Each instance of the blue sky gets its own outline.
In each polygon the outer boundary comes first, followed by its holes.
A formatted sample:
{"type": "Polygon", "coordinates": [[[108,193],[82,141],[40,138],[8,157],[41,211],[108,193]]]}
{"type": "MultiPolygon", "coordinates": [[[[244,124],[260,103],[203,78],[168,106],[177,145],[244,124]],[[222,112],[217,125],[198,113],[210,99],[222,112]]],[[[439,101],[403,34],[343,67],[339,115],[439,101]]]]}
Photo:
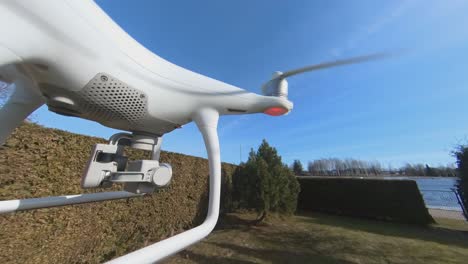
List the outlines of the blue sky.
{"type": "MultiPolygon", "coordinates": [[[[256,148],[264,137],[277,149],[287,164],[298,158],[305,164],[310,160],[323,157],[356,158],[381,161],[398,167],[405,162],[420,162],[436,165],[451,163],[453,159],[449,154],[455,145],[465,142],[468,131],[468,117],[465,103],[468,93],[468,2],[452,0],[376,1],[310,1],[306,0],[276,1],[181,1],[96,1],[114,20],[139,42],[161,57],[191,70],[254,92],[260,92],[260,86],[277,70],[283,71],[319,62],[380,51],[397,50],[403,48],[412,50],[407,55],[389,60],[318,71],[289,79],[290,98],[295,104],[294,112],[282,117],[259,115],[221,117],[219,128],[223,161],[239,163],[241,148],[244,161],[250,148],[256,148]]],[[[83,134],[107,137],[116,132],[93,122],[52,114],[43,107],[33,114],[38,123],[83,134]]],[[[163,149],[198,156],[206,156],[201,136],[193,123],[164,136],[163,149]]]]}

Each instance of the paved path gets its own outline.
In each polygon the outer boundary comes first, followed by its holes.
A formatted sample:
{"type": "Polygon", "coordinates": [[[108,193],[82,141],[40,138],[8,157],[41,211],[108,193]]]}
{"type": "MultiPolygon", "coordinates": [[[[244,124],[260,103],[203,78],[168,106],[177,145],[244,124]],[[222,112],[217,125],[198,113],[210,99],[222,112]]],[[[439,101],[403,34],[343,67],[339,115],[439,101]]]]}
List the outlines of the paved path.
{"type": "Polygon", "coordinates": [[[428,209],[430,214],[434,217],[437,218],[444,218],[461,220],[465,220],[465,218],[462,212],[458,211],[449,210],[435,209],[428,209]]]}

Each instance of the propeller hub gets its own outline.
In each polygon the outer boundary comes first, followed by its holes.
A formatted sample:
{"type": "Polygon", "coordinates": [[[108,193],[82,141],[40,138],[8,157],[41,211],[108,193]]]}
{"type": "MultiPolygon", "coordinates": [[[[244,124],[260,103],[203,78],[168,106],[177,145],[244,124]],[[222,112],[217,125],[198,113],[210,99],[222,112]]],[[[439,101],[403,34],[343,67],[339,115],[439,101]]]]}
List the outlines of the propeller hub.
{"type": "Polygon", "coordinates": [[[273,79],[275,79],[279,77],[284,73],[280,71],[275,71],[274,73],[273,71],[272,78],[273,79]]]}

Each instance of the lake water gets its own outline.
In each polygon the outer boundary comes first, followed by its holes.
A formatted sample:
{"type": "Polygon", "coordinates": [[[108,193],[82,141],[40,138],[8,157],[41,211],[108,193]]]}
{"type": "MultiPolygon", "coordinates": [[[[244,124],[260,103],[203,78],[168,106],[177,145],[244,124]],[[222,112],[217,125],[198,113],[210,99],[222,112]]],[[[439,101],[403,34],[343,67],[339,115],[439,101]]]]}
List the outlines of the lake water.
{"type": "Polygon", "coordinates": [[[427,207],[430,208],[444,209],[449,210],[462,211],[462,209],[458,202],[458,200],[455,192],[453,191],[456,187],[457,178],[451,177],[446,177],[442,178],[438,177],[386,177],[386,179],[406,179],[415,180],[422,194],[427,207]]]}

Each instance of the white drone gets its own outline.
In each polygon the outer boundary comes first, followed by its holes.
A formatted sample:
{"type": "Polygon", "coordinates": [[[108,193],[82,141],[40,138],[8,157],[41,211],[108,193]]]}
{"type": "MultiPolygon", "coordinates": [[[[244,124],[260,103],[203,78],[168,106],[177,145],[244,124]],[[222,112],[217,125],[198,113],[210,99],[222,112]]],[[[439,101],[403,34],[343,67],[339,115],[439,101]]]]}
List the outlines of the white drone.
{"type": "Polygon", "coordinates": [[[376,54],[310,66],[282,73],[277,71],[271,79],[262,86],[262,96],[187,70],[164,60],[142,46],[123,30],[92,1],[53,0],[41,1],[0,1],[0,80],[11,84],[16,89],[0,112],[0,144],[4,143],[13,130],[33,111],[45,103],[52,112],[96,121],[108,127],[131,132],[114,134],[107,144],[96,144],[81,180],[82,188],[108,187],[115,183],[124,183],[124,191],[4,201],[0,201],[0,213],[132,197],[152,193],[155,188],[162,188],[168,185],[172,176],[172,170],[169,164],[158,163],[162,136],[192,121],[196,123],[204,139],[209,161],[209,210],[205,221],[199,226],[111,261],[108,263],[154,263],[199,241],[212,231],[217,221],[220,203],[221,165],[217,127],[219,116],[260,113],[276,116],[288,114],[294,106],[288,99],[288,86],[286,77],[309,71],[381,58],[385,54],[376,54]],[[123,155],[123,147],[128,147],[152,151],[151,160],[128,161],[123,155]]]}

